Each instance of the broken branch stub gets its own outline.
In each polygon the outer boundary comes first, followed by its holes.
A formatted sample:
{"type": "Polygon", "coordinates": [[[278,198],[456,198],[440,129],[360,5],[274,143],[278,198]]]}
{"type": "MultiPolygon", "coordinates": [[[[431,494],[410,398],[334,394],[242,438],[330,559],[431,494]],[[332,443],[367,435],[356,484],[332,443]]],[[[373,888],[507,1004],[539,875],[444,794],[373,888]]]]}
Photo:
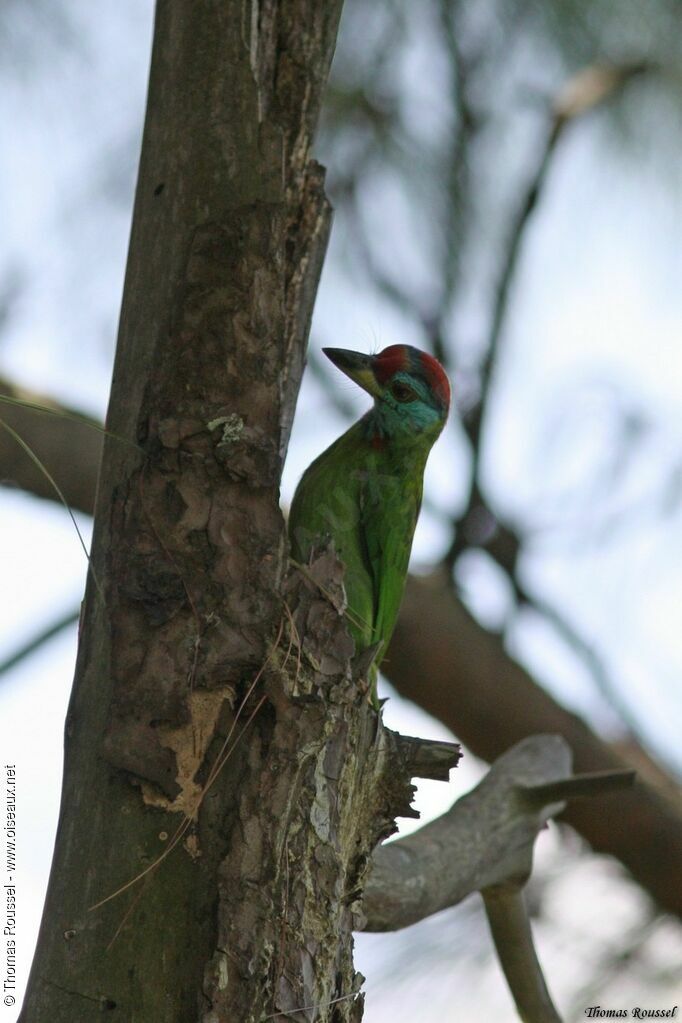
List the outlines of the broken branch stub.
{"type": "Polygon", "coordinates": [[[570,776],[571,752],[565,741],[557,736],[539,735],[524,739],[497,760],[478,786],[457,801],[448,812],[411,835],[378,849],[373,856],[371,873],[365,891],[358,929],[374,931],[397,930],[456,904],[472,892],[501,885],[523,884],[531,874],[534,839],[549,819],[563,809],[566,799],[576,795],[595,795],[633,782],[632,772],[601,772],[595,776],[570,776]]]}

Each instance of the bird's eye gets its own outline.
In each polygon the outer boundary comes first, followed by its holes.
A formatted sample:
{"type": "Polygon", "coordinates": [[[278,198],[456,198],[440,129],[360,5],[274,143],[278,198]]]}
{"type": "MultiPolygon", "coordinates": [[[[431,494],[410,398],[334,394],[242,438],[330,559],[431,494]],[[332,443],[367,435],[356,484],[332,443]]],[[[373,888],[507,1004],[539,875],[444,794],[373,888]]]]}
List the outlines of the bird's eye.
{"type": "Polygon", "coordinates": [[[401,382],[397,382],[392,385],[391,390],[392,396],[399,402],[403,403],[411,401],[416,398],[416,392],[406,384],[401,382]]]}

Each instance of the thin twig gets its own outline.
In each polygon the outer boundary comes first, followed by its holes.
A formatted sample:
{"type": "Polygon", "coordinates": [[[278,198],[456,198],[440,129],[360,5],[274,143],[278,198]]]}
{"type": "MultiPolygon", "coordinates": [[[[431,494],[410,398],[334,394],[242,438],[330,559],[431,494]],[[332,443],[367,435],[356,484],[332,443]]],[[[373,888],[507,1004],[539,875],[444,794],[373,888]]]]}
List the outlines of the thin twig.
{"type": "Polygon", "coordinates": [[[588,67],[572,77],[560,91],[549,109],[544,138],[511,221],[495,287],[489,331],[484,356],[479,369],[479,397],[463,420],[463,426],[470,442],[472,460],[470,479],[469,497],[445,561],[450,570],[467,545],[462,526],[478,504],[482,502],[480,472],[483,449],[483,433],[495,372],[499,359],[503,329],[509,308],[511,290],[530,219],[542,196],[557,147],[568,126],[619,90],[636,75],[651,69],[646,65],[640,63],[617,67],[588,67]]]}
{"type": "Polygon", "coordinates": [[[479,369],[479,392],[477,401],[461,421],[471,446],[471,459],[469,497],[445,561],[450,570],[467,545],[465,528],[461,528],[482,498],[480,491],[480,472],[483,449],[482,438],[484,422],[489,404],[494,374],[499,357],[503,327],[508,309],[511,288],[530,218],[539,201],[558,142],[567,122],[552,116],[547,129],[544,141],[520,199],[516,213],[512,221],[498,273],[488,337],[485,347],[485,353],[479,369]]]}
{"type": "Polygon", "coordinates": [[[77,522],[73,511],[57,482],[44,464],[31,447],[8,423],[0,418],[0,426],[11,436],[27,455],[39,471],[46,479],[68,513],[77,535],[81,547],[85,555],[87,562],[96,590],[103,603],[105,602],[104,593],[94,568],[93,562],[77,522]]]}
{"type": "Polygon", "coordinates": [[[0,662],[0,676],[11,670],[42,647],[46,643],[62,631],[78,621],[80,613],[80,608],[70,610],[39,632],[0,662]]]}
{"type": "Polygon", "coordinates": [[[589,798],[631,787],[636,780],[636,772],[630,768],[616,771],[603,771],[586,773],[536,785],[519,787],[519,793],[524,801],[539,808],[555,802],[563,802],[569,799],[589,798]]]}
{"type": "Polygon", "coordinates": [[[444,43],[448,54],[451,72],[450,89],[450,100],[455,122],[453,127],[447,161],[446,184],[445,223],[442,229],[445,243],[443,258],[441,292],[438,311],[429,332],[434,355],[442,362],[445,367],[451,369],[451,355],[445,343],[446,322],[456,295],[460,277],[461,259],[471,206],[470,153],[478,127],[478,120],[474,115],[469,96],[470,61],[466,60],[463,50],[460,18],[462,6],[461,0],[440,0],[439,11],[444,43]]]}

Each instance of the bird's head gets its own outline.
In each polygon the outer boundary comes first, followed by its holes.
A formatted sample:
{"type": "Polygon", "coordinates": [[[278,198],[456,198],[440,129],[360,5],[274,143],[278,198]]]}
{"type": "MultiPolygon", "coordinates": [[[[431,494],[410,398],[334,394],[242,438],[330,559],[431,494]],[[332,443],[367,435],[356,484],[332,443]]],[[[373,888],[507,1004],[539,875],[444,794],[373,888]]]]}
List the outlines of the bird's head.
{"type": "Polygon", "coordinates": [[[391,437],[428,435],[433,442],[441,430],[448,416],[450,400],[450,384],[442,366],[433,356],[409,345],[391,345],[375,356],[336,348],[324,348],[325,354],[337,367],[373,397],[375,404],[372,413],[372,422],[382,436],[391,437]]]}

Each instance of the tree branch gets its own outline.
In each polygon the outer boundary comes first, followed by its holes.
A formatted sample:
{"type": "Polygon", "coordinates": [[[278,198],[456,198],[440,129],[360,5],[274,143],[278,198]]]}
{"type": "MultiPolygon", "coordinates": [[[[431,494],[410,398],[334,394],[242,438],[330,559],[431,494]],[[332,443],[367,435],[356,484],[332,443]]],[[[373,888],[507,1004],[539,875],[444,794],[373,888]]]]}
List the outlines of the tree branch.
{"type": "Polygon", "coordinates": [[[521,1018],[528,1023],[558,1023],[559,1018],[551,1002],[534,947],[527,913],[521,890],[531,875],[534,841],[548,819],[563,808],[567,799],[598,795],[633,784],[635,772],[603,772],[598,775],[574,776],[570,773],[571,751],[559,736],[535,735],[520,742],[495,762],[486,776],[472,791],[455,802],[450,810],[412,835],[376,849],[358,916],[357,928],[368,932],[400,929],[452,906],[476,890],[482,893],[493,939],[521,1018]]]}
{"type": "Polygon", "coordinates": [[[523,900],[523,894],[516,886],[502,887],[482,892],[487,917],[494,944],[521,1020],[525,1023],[562,1023],[548,991],[533,942],[528,913],[523,900]]]}
{"type": "MultiPolygon", "coordinates": [[[[574,754],[576,771],[584,772],[625,770],[632,766],[591,730],[579,717],[564,708],[534,682],[528,673],[505,652],[500,640],[481,627],[451,591],[448,580],[440,573],[427,578],[409,578],[399,620],[382,670],[398,691],[444,722],[473,753],[490,762],[515,743],[534,733],[557,733],[568,742],[574,754]]],[[[615,855],[664,910],[682,915],[682,815],[677,805],[659,788],[643,782],[615,804],[607,801],[596,811],[591,802],[572,805],[564,816],[598,852],[615,855]]]]}
{"type": "Polygon", "coordinates": [[[479,393],[476,401],[463,418],[463,425],[471,446],[472,459],[469,497],[445,563],[452,566],[467,545],[465,522],[482,507],[488,508],[481,494],[480,469],[483,449],[482,436],[495,370],[499,357],[503,328],[508,310],[511,290],[528,224],[543,192],[555,152],[568,126],[577,119],[610,97],[634,77],[649,69],[649,65],[640,62],[618,66],[595,66],[586,68],[570,78],[555,98],[548,111],[545,136],[511,222],[494,292],[489,333],[479,371],[479,393]]]}
{"type": "Polygon", "coordinates": [[[444,814],[407,837],[381,846],[372,857],[372,870],[363,895],[358,930],[385,931],[403,928],[462,901],[471,892],[525,883],[531,875],[534,840],[550,818],[563,809],[566,800],[579,797],[594,797],[630,786],[636,777],[633,771],[617,771],[575,776],[571,774],[571,750],[560,736],[534,735],[521,741],[497,759],[481,782],[444,814]]]}
{"type": "Polygon", "coordinates": [[[566,617],[563,613],[546,598],[533,595],[521,584],[515,584],[516,593],[526,605],[534,610],[552,626],[556,633],[565,643],[582,661],[587,668],[597,689],[605,701],[620,719],[625,729],[635,738],[638,734],[638,727],[629,708],[620,694],[616,683],[611,677],[604,661],[595,648],[566,617]]]}
{"type": "Polygon", "coordinates": [[[368,931],[392,931],[408,926],[457,903],[473,892],[514,880],[525,882],[531,872],[533,842],[557,805],[537,808],[524,801],[519,794],[525,786],[566,778],[570,771],[570,749],[558,736],[532,736],[518,744],[498,759],[480,783],[470,792],[456,801],[448,811],[409,836],[381,846],[373,855],[371,872],[364,892],[358,929],[368,931]]]}

